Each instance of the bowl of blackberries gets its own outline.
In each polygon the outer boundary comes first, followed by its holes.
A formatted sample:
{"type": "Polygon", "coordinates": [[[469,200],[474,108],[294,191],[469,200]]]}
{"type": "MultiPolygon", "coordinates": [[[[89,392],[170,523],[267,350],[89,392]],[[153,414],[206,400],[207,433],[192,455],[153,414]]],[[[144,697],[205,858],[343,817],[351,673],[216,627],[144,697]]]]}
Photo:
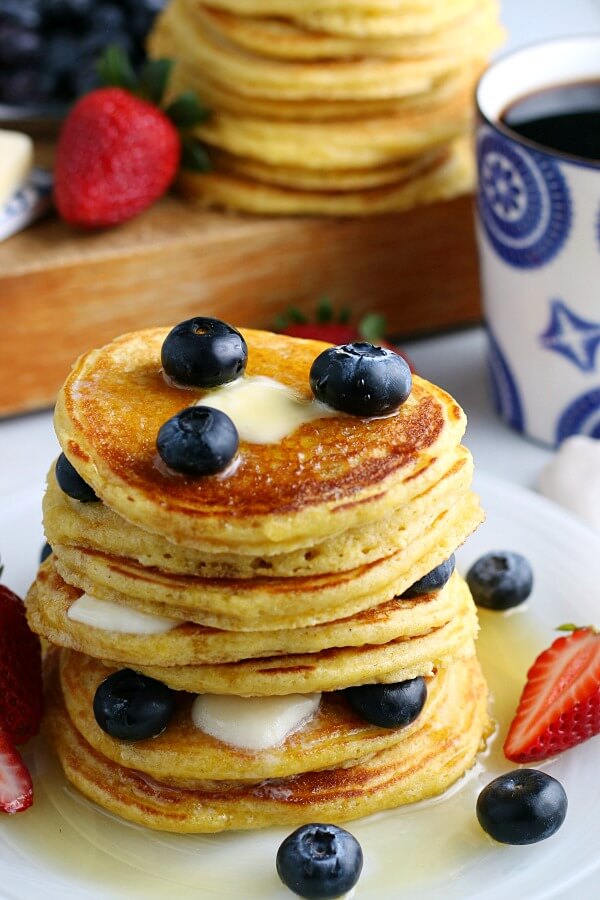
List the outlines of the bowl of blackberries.
{"type": "Polygon", "coordinates": [[[0,121],[38,120],[57,123],[77,97],[98,86],[97,62],[108,45],[120,47],[127,55],[136,69],[145,61],[144,43],[156,17],[168,0],[54,0],[0,0],[0,121]]]}

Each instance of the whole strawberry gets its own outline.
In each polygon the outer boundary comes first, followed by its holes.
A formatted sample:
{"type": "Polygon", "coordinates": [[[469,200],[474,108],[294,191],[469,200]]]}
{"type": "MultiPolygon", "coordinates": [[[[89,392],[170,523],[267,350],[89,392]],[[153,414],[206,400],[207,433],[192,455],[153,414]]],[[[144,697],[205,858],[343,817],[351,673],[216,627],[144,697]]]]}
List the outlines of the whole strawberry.
{"type": "Polygon", "coordinates": [[[324,297],[318,304],[314,321],[309,321],[301,310],[292,308],[278,318],[276,323],[278,330],[289,336],[321,341],[336,345],[341,345],[363,340],[395,351],[405,358],[412,372],[414,368],[411,362],[404,353],[384,339],[385,329],[385,319],[381,314],[369,313],[356,325],[351,323],[349,310],[343,309],[336,315],[330,300],[324,297]]]}
{"type": "Polygon", "coordinates": [[[527,763],[545,759],[580,743],[600,733],[600,634],[591,627],[582,628],[563,626],[561,630],[572,631],[568,636],[559,638],[535,660],[527,675],[527,682],[523,691],[515,717],[510,727],[504,746],[506,758],[518,763],[527,763]]]}
{"type": "Polygon", "coordinates": [[[0,586],[0,729],[16,744],[25,743],[38,733],[43,709],[43,699],[40,640],[28,627],[24,603],[5,586],[0,586]]]}
{"type": "MultiPolygon", "coordinates": [[[[60,215],[69,223],[84,228],[98,228],[119,224],[135,216],[150,206],[168,190],[178,170],[184,150],[178,128],[188,128],[206,116],[194,95],[185,95],[173,101],[164,111],[159,107],[172,66],[166,59],[148,63],[138,81],[122,52],[112,47],[100,65],[101,78],[111,86],[92,91],[76,103],[65,120],[59,139],[56,158],[54,199],[60,215]]],[[[199,148],[194,162],[198,163],[199,148]]]]}

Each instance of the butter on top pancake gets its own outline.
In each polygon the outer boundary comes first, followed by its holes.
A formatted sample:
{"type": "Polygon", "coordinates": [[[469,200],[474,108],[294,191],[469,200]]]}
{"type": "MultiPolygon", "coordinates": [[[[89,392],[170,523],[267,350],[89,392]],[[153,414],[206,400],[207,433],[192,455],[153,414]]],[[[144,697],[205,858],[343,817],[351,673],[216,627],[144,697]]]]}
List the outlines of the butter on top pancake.
{"type": "Polygon", "coordinates": [[[62,580],[51,556],[41,568],[26,600],[28,620],[32,629],[55,645],[66,647],[99,659],[110,659],[130,665],[144,664],[151,660],[153,664],[167,667],[191,665],[207,662],[221,663],[256,657],[277,656],[292,653],[310,653],[334,647],[382,644],[399,637],[417,636],[448,623],[461,606],[462,595],[459,585],[459,576],[455,573],[442,590],[411,599],[394,599],[351,617],[307,628],[258,632],[225,631],[181,620],[180,626],[164,634],[142,635],[115,632],[69,619],[69,610],[82,592],[62,580]]]}
{"type": "Polygon", "coordinates": [[[371,725],[353,711],[341,692],[323,694],[318,712],[310,721],[268,752],[246,750],[217,740],[195,726],[190,713],[194,695],[180,694],[175,714],[165,731],[157,737],[137,742],[122,741],[109,736],[98,726],[93,713],[94,695],[101,682],[116,670],[80,654],[64,651],[60,655],[60,677],[65,704],[73,724],[92,747],[116,763],[145,773],[158,780],[174,785],[198,787],[204,782],[245,781],[285,777],[308,771],[318,770],[354,762],[406,739],[434,717],[440,704],[447,703],[452,684],[454,666],[471,666],[465,661],[461,661],[427,679],[428,696],[425,706],[415,722],[406,728],[386,729],[371,725]]]}
{"type": "MultiPolygon", "coordinates": [[[[58,486],[53,465],[49,473],[43,504],[44,531],[50,545],[97,550],[109,557],[126,557],[146,567],[179,574],[218,578],[292,577],[330,573],[349,570],[389,555],[406,547],[417,538],[446,510],[467,493],[472,480],[473,464],[470,452],[461,445],[443,454],[429,469],[427,475],[438,479],[416,496],[408,505],[392,511],[381,520],[348,530],[305,549],[266,556],[241,556],[234,552],[207,552],[174,544],[163,537],[131,524],[102,503],[80,503],[67,496],[58,486]]],[[[425,476],[414,479],[415,489],[425,476]]]]}
{"type": "Polygon", "coordinates": [[[51,678],[47,698],[47,712],[44,726],[68,778],[83,794],[107,810],[146,827],[181,833],[203,833],[319,821],[345,821],[440,794],[471,766],[489,730],[486,687],[476,658],[472,657],[462,666],[452,666],[447,702],[438,704],[437,714],[405,739],[355,765],[301,774],[282,780],[271,780],[227,789],[187,790],[174,788],[113,762],[91,747],[74,726],[66,710],[59,685],[51,678]]]}
{"type": "MultiPolygon", "coordinates": [[[[102,349],[89,352],[77,361],[58,397],[54,419],[59,440],[68,459],[108,505],[126,519],[175,542],[194,547],[235,548],[236,553],[279,552],[311,544],[352,527],[375,520],[412,499],[414,478],[448,448],[458,444],[465,428],[465,417],[457,403],[443,391],[415,375],[412,394],[398,412],[385,418],[367,419],[341,415],[304,424],[277,444],[241,444],[238,463],[229,474],[194,478],[173,474],[159,464],[155,444],[160,426],[176,413],[202,399],[203,390],[183,390],[167,383],[161,372],[160,351],[168,330],[159,328],[124,335],[102,349]]],[[[243,330],[249,349],[247,374],[269,376],[294,390],[308,402],[311,398],[308,375],[313,360],[329,345],[251,330],[243,330]]]]}

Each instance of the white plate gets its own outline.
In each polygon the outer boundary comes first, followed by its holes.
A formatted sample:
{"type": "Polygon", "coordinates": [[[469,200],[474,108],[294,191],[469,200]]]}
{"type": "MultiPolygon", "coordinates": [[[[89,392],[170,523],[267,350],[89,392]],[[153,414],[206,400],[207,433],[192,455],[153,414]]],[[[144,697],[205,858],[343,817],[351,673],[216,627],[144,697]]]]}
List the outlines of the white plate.
{"type": "MultiPolygon", "coordinates": [[[[364,846],[365,866],[356,894],[357,900],[390,900],[403,896],[418,900],[484,900],[568,898],[597,898],[595,887],[582,888],[600,868],[598,833],[600,782],[598,778],[598,739],[592,740],[544,766],[566,786],[570,810],[563,828],[551,840],[527,847],[507,847],[494,844],[480,830],[473,815],[477,793],[496,774],[512,767],[502,758],[501,745],[530,664],[537,653],[555,638],[554,627],[568,620],[582,625],[599,620],[597,562],[600,555],[600,539],[556,506],[524,490],[481,476],[477,483],[489,520],[459,553],[462,571],[480,554],[491,549],[514,549],[526,554],[535,569],[536,585],[530,602],[511,615],[484,613],[479,652],[495,699],[493,711],[500,723],[499,732],[485,758],[442,799],[374,816],[348,826],[364,846]]],[[[151,898],[182,900],[206,898],[259,898],[263,900],[289,900],[292,895],[279,884],[274,869],[275,852],[286,831],[273,829],[264,832],[210,837],[175,836],[147,831],[102,813],[67,787],[42,745],[28,750],[36,784],[36,804],[24,815],[0,818],[0,895],[11,900],[29,900],[37,888],[45,900],[151,898]]],[[[33,576],[42,540],[39,497],[32,492],[6,498],[0,511],[0,548],[6,566],[3,582],[23,593],[33,576]]]]}

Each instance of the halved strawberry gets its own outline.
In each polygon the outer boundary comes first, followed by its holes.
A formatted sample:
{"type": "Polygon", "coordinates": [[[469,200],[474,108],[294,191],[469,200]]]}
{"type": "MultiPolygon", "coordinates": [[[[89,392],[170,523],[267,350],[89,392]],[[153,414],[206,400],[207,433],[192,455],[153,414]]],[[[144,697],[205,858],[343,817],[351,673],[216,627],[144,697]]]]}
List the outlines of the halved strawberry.
{"type": "Polygon", "coordinates": [[[33,801],[33,786],[30,774],[14,745],[6,733],[0,730],[0,811],[10,814],[21,812],[29,808],[33,801]]]}
{"type": "Polygon", "coordinates": [[[14,593],[4,586],[0,586],[0,726],[14,744],[23,744],[37,734],[40,726],[43,704],[40,640],[29,628],[24,604],[14,593]]]}
{"type": "Polygon", "coordinates": [[[580,628],[565,626],[563,630],[573,630],[568,636],[559,638],[535,660],[528,673],[528,679],[504,745],[505,756],[514,762],[525,763],[542,760],[582,742],[600,733],[600,634],[590,627],[580,628]]]}

